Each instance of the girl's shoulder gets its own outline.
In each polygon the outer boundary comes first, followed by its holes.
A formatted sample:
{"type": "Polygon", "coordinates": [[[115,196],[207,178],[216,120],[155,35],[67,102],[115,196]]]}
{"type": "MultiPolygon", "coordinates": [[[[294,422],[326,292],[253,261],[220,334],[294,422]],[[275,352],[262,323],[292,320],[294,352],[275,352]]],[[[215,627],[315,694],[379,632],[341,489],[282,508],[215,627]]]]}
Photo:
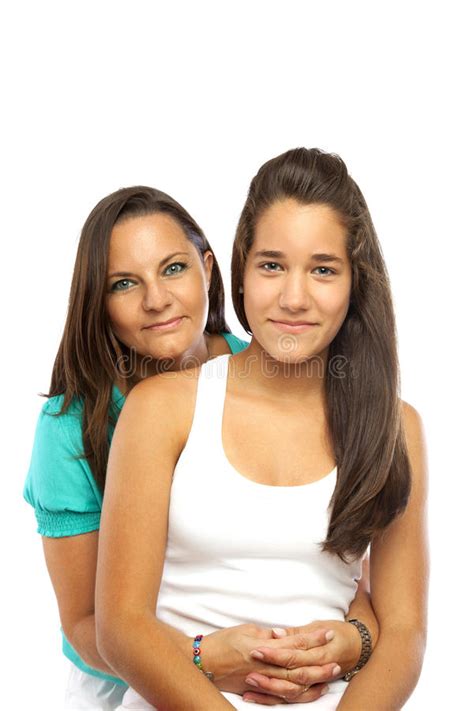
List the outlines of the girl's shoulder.
{"type": "Polygon", "coordinates": [[[406,437],[410,438],[422,435],[423,431],[423,421],[421,415],[415,407],[405,401],[400,400],[402,422],[406,437]]]}
{"type": "Polygon", "coordinates": [[[164,438],[180,447],[186,442],[192,425],[198,388],[198,384],[202,366],[197,366],[178,371],[171,371],[149,377],[134,386],[127,396],[123,411],[118,421],[116,431],[121,437],[126,436],[127,440],[135,441],[160,440],[164,438]]]}
{"type": "Polygon", "coordinates": [[[148,377],[137,384],[131,389],[127,396],[124,410],[130,411],[130,409],[139,407],[150,410],[166,406],[166,411],[168,415],[172,412],[175,404],[180,405],[183,399],[187,399],[190,393],[196,389],[202,366],[198,365],[182,370],[165,372],[148,377]]]}

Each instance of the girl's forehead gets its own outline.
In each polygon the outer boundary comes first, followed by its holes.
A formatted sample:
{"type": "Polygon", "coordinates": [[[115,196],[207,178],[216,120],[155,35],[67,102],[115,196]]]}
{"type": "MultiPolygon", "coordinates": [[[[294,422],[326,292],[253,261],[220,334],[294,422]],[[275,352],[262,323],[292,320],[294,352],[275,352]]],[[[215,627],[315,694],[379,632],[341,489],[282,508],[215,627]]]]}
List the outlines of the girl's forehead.
{"type": "Polygon", "coordinates": [[[346,251],[346,244],[347,230],[335,210],[326,205],[317,204],[303,205],[293,200],[284,200],[269,206],[257,221],[255,228],[254,241],[250,250],[253,254],[260,251],[303,252],[313,253],[333,251],[341,252],[341,257],[346,251]]]}

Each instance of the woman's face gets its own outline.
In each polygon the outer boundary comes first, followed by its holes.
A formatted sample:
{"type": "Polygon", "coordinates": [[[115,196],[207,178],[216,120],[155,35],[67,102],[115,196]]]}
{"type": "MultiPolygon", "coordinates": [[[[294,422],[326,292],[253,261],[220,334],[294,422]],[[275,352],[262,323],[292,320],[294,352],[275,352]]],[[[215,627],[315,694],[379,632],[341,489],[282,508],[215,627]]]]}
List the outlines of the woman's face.
{"type": "Polygon", "coordinates": [[[208,309],[208,288],[210,281],[213,257],[210,252],[205,252],[204,263],[194,245],[188,240],[179,224],[166,214],[159,213],[140,217],[132,217],[115,225],[112,231],[109,251],[107,285],[107,311],[115,336],[127,346],[135,349],[142,356],[150,356],[154,359],[169,358],[179,361],[182,357],[192,355],[202,344],[208,309]]]}
{"type": "Polygon", "coordinates": [[[323,355],[341,327],[348,311],[351,289],[351,268],[346,249],[346,230],[335,211],[325,205],[303,205],[289,198],[271,205],[257,221],[254,242],[247,258],[244,274],[244,308],[253,336],[267,353],[277,360],[293,363],[306,360],[316,355],[323,355]]]}

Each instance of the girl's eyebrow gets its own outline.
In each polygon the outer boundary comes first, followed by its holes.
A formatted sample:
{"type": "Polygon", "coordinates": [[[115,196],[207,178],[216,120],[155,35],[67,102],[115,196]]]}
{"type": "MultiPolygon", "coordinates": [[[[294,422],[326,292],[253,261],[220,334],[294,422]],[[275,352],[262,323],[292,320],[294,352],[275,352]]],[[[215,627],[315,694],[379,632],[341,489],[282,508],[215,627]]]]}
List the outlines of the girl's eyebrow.
{"type": "MultiPolygon", "coordinates": [[[[190,256],[188,252],[179,252],[171,253],[161,260],[159,264],[159,269],[167,262],[173,258],[179,255],[184,255],[188,257],[190,256]]],[[[117,277],[128,277],[133,276],[133,272],[115,272],[108,275],[108,278],[117,277]]]]}
{"type": "Polygon", "coordinates": [[[322,253],[317,253],[312,255],[311,259],[316,261],[325,262],[334,262],[342,264],[344,263],[344,260],[334,254],[322,253]]]}
{"type": "MultiPolygon", "coordinates": [[[[334,262],[338,263],[343,264],[344,260],[334,254],[322,253],[316,253],[311,256],[311,260],[322,262],[334,262]]],[[[269,258],[280,259],[285,257],[284,253],[280,251],[268,250],[262,250],[255,253],[255,258],[269,258]]]]}
{"type": "Polygon", "coordinates": [[[282,258],[285,256],[283,252],[279,251],[266,250],[262,250],[255,253],[255,258],[262,258],[260,257],[269,258],[282,258]]]}

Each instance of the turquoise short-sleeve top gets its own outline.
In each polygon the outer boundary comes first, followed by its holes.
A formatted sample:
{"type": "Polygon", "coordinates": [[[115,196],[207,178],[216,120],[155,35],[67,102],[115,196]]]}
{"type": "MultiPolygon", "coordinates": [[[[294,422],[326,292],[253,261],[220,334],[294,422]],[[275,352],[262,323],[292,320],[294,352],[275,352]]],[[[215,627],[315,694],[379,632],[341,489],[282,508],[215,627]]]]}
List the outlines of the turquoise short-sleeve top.
{"type": "MultiPolygon", "coordinates": [[[[78,535],[99,529],[103,497],[97,485],[87,460],[83,457],[82,436],[82,404],[75,400],[65,413],[58,416],[63,403],[63,395],[49,398],[40,413],[36,429],[30,465],[23,491],[24,498],[34,508],[37,524],[37,530],[42,536],[55,538],[78,535]]],[[[78,655],[63,633],[63,653],[82,671],[121,684],[126,682],[88,666],[78,655]]],[[[222,333],[234,355],[247,347],[248,343],[229,333],[222,333]]],[[[112,400],[116,410],[120,411],[126,399],[115,386],[112,392],[112,400]]],[[[110,439],[113,432],[111,428],[110,439]]]]}

